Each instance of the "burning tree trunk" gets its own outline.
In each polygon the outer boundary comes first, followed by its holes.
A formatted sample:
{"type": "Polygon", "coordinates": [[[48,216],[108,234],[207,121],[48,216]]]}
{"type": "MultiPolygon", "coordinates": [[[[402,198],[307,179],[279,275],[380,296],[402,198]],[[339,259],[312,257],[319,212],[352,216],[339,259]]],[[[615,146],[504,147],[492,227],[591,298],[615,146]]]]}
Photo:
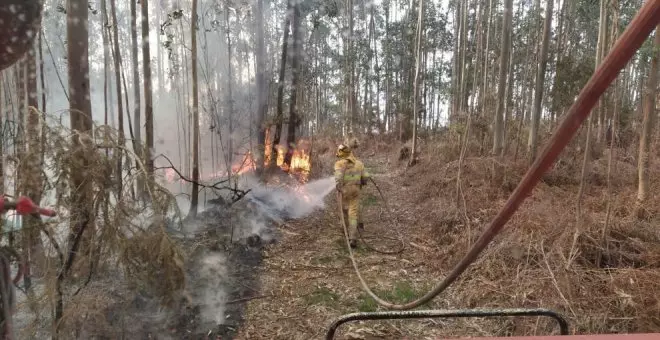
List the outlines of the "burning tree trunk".
{"type": "Polygon", "coordinates": [[[71,176],[71,198],[70,215],[71,231],[68,237],[68,251],[66,263],[62,263],[56,280],[56,301],[54,323],[54,329],[58,329],[63,313],[63,299],[62,284],[74,260],[79,248],[83,249],[82,254],[87,253],[88,243],[84,235],[88,234],[86,231],[92,223],[92,189],[82,170],[87,167],[88,162],[85,150],[81,138],[91,138],[92,121],[90,95],[88,48],[88,9],[87,2],[82,0],[67,0],[67,42],[68,76],[70,99],[70,112],[71,128],[79,133],[72,135],[73,154],[70,172],[71,176]]]}
{"type": "Polygon", "coordinates": [[[256,0],[256,9],[255,7],[256,18],[255,22],[256,26],[256,76],[257,98],[257,110],[254,122],[254,126],[257,130],[257,138],[258,150],[256,154],[256,160],[257,173],[260,173],[264,165],[266,136],[264,122],[268,106],[267,101],[268,97],[265,73],[266,71],[264,45],[263,0],[256,0]]]}
{"type": "Polygon", "coordinates": [[[652,130],[654,124],[656,112],[655,112],[657,88],[658,66],[660,55],[660,24],[656,28],[654,43],[654,51],[649,72],[646,88],[643,106],[643,127],[640,136],[638,168],[638,177],[637,212],[637,216],[641,217],[642,208],[648,197],[649,187],[649,159],[652,130]]]}
{"type": "MultiPolygon", "coordinates": [[[[116,0],[111,0],[111,11],[113,19],[113,23],[112,27],[114,39],[113,38],[114,50],[114,63],[116,83],[118,118],[118,131],[119,145],[124,146],[124,128],[123,109],[121,85],[121,52],[119,46],[119,41],[118,26],[116,8],[116,0]]],[[[119,199],[122,195],[122,171],[122,151],[118,148],[114,150],[117,154],[117,193],[119,199]]]]}
{"type": "Polygon", "coordinates": [[[292,59],[292,86],[290,100],[290,109],[287,136],[287,152],[284,159],[285,167],[290,167],[293,150],[295,149],[295,139],[296,129],[299,125],[298,108],[297,93],[299,90],[299,80],[300,76],[299,63],[302,52],[302,42],[300,36],[300,27],[301,25],[299,3],[293,4],[292,25],[293,54],[292,59]]]}
{"type": "Polygon", "coordinates": [[[287,0],[287,10],[284,28],[281,59],[278,82],[277,105],[277,109],[275,121],[275,131],[273,140],[271,145],[270,158],[270,167],[274,167],[277,163],[277,147],[280,142],[282,129],[283,117],[283,99],[285,75],[287,55],[288,38],[289,34],[290,20],[291,2],[292,0],[287,0]]]}
{"type": "Polygon", "coordinates": [[[154,164],[151,153],[154,146],[153,135],[153,112],[152,95],[153,91],[152,86],[152,80],[150,63],[149,24],[148,1],[141,1],[141,17],[142,47],[144,79],[145,118],[146,144],[144,157],[146,165],[148,178],[150,182],[153,178],[154,164]]]}
{"type": "Polygon", "coordinates": [[[199,190],[198,186],[199,176],[199,121],[198,98],[197,52],[197,0],[192,0],[191,34],[191,49],[192,83],[192,92],[193,128],[193,154],[192,177],[191,205],[189,213],[189,217],[195,217],[198,209],[198,194],[199,190]]]}

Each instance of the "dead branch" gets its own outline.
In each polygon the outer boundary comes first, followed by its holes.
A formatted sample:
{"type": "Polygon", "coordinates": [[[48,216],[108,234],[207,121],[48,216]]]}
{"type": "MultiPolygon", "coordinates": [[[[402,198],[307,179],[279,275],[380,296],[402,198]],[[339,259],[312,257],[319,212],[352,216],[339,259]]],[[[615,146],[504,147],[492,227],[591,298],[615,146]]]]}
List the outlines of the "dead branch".
{"type": "Polygon", "coordinates": [[[166,159],[170,166],[160,167],[153,168],[155,169],[153,170],[171,169],[183,180],[188,183],[197,184],[201,189],[206,188],[219,191],[226,190],[233,192],[233,198],[231,204],[235,203],[247,195],[252,189],[244,190],[238,189],[236,182],[234,187],[228,186],[227,185],[221,186],[219,185],[230,182],[229,178],[227,179],[221,180],[212,184],[204,184],[193,180],[189,178],[183,174],[174,166],[172,161],[164,154],[160,154],[155,158],[161,157],[166,159]]]}

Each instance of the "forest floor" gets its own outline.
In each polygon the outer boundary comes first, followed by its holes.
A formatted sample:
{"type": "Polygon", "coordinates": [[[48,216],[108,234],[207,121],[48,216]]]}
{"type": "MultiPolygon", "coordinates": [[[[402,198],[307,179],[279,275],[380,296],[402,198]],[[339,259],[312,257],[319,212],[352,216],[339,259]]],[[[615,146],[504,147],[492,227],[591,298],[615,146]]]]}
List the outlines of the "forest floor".
{"type": "MultiPolygon", "coordinates": [[[[582,208],[584,219],[577,225],[576,206],[580,158],[564,152],[560,162],[548,173],[501,233],[466,272],[448,289],[422,308],[550,308],[569,319],[571,333],[660,332],[660,295],[651,293],[660,291],[660,230],[656,226],[660,220],[653,210],[644,222],[630,217],[635,195],[635,163],[619,149],[621,156],[613,167],[611,216],[606,232],[604,228],[607,212],[606,178],[607,156],[592,161],[582,208]]],[[[381,210],[382,202],[371,184],[366,188],[363,202],[368,242],[378,249],[395,249],[398,245],[389,238],[398,237],[394,229],[398,227],[405,242],[405,250],[399,254],[386,255],[370,250],[360,243],[355,255],[365,280],[379,296],[394,302],[406,302],[422,295],[447,274],[474,242],[502,206],[526,170],[525,161],[508,161],[504,186],[495,187],[488,181],[492,160],[485,158],[465,158],[461,177],[462,195],[456,195],[458,163],[446,145],[439,141],[422,144],[420,164],[407,169],[404,162],[397,161],[400,144],[368,141],[356,153],[372,173],[399,222],[398,226],[381,210]]],[[[327,207],[303,219],[290,221],[280,228],[281,236],[278,242],[265,246],[259,276],[259,293],[266,297],[247,302],[246,315],[236,337],[242,339],[321,339],[334,319],[351,312],[385,310],[363,292],[351,265],[339,221],[334,192],[326,198],[327,207]]],[[[341,326],[336,339],[412,338],[559,334],[555,321],[535,318],[387,321],[352,322],[341,326]]],[[[333,160],[331,148],[315,152],[324,176],[329,175],[333,160]]],[[[655,180],[650,192],[658,192],[659,183],[655,180]]]]}

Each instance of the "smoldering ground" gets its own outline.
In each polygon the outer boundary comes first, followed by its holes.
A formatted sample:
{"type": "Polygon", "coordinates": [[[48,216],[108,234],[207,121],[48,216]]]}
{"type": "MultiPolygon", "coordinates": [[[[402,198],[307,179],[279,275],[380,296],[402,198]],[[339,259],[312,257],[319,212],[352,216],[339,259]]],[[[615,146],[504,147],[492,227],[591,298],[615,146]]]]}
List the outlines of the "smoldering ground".
{"type": "Polygon", "coordinates": [[[121,337],[136,339],[150,338],[173,339],[233,338],[239,330],[246,305],[250,299],[263,297],[260,292],[258,276],[262,258],[261,247],[278,240],[277,222],[305,217],[316,210],[325,208],[325,199],[334,190],[334,179],[328,178],[312,181],[303,185],[291,180],[288,176],[281,177],[277,184],[262,185],[250,174],[239,179],[238,188],[249,191],[247,195],[233,204],[221,203],[230,201],[228,195],[216,200],[214,204],[207,204],[197,217],[184,223],[181,229],[170,226],[169,234],[185,252],[185,291],[172,306],[164,307],[150,292],[148,287],[139,287],[131,292],[116,292],[117,299],[125,301],[108,309],[109,329],[115,329],[114,334],[107,334],[110,338],[121,337]]]}

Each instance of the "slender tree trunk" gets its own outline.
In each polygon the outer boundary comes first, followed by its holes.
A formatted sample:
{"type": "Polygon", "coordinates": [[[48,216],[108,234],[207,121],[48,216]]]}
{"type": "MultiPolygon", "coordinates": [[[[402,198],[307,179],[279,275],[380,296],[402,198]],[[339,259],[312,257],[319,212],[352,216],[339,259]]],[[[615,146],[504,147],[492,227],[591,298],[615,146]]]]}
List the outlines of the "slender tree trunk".
{"type": "Polygon", "coordinates": [[[255,10],[256,18],[255,22],[256,26],[256,78],[255,76],[257,91],[257,111],[255,117],[254,126],[257,130],[257,138],[258,150],[256,154],[256,160],[257,172],[260,173],[264,166],[266,138],[266,128],[264,125],[265,118],[268,108],[268,98],[266,78],[266,66],[264,45],[265,45],[264,37],[265,29],[264,31],[263,0],[256,0],[256,6],[255,10]]]}
{"type": "MultiPolygon", "coordinates": [[[[109,91],[109,79],[108,75],[109,71],[110,51],[110,44],[108,35],[109,27],[109,23],[107,11],[107,4],[106,0],[101,0],[101,7],[102,17],[101,19],[102,23],[101,27],[103,44],[104,50],[104,59],[103,69],[104,75],[103,77],[104,85],[103,89],[104,93],[104,124],[109,126],[109,105],[108,101],[109,91]]],[[[109,149],[106,149],[106,156],[109,156],[109,149]]]]}
{"type": "Polygon", "coordinates": [[[424,10],[423,4],[424,0],[419,0],[418,5],[418,17],[415,48],[416,48],[415,55],[415,71],[413,87],[413,123],[412,144],[412,148],[408,166],[412,166],[416,164],[417,134],[418,125],[419,105],[420,69],[422,53],[423,20],[424,10]]]}
{"type": "Polygon", "coordinates": [[[545,74],[548,58],[548,50],[551,31],[552,13],[554,0],[546,0],[546,6],[545,21],[539,61],[536,82],[533,113],[532,114],[532,123],[528,142],[529,158],[529,163],[532,164],[536,158],[537,154],[538,138],[538,133],[542,111],[542,102],[545,80],[545,74]]]}
{"type": "Polygon", "coordinates": [[[289,30],[291,19],[291,0],[287,0],[287,9],[283,37],[280,68],[279,73],[277,99],[277,110],[275,120],[275,131],[273,140],[271,146],[271,153],[270,164],[273,168],[277,163],[277,147],[280,143],[283,120],[283,104],[285,75],[287,55],[287,50],[289,35],[289,30]]]}
{"type": "MultiPolygon", "coordinates": [[[[118,23],[116,9],[116,0],[110,0],[113,20],[112,28],[114,37],[113,41],[114,45],[114,65],[115,71],[117,100],[118,116],[118,121],[119,145],[124,146],[124,138],[123,100],[121,88],[121,53],[119,45],[118,23]]],[[[121,149],[115,149],[117,156],[117,194],[119,199],[121,199],[123,183],[122,182],[123,174],[122,162],[123,158],[121,149]]]]}
{"type": "MultiPolygon", "coordinates": [[[[608,21],[607,8],[609,1],[605,0],[601,0],[600,9],[599,32],[597,46],[597,52],[599,55],[599,63],[601,62],[605,55],[607,43],[606,44],[607,34],[607,25],[608,21]]],[[[595,123],[597,124],[596,141],[599,144],[604,131],[604,124],[605,108],[603,104],[603,99],[604,95],[599,98],[598,103],[596,115],[597,120],[595,123]]]]}
{"type": "Polygon", "coordinates": [[[232,64],[232,46],[229,25],[229,3],[225,1],[225,12],[226,32],[227,54],[227,85],[226,102],[228,125],[228,129],[229,131],[227,139],[226,165],[229,173],[231,168],[231,164],[233,160],[233,140],[232,136],[233,132],[233,126],[234,116],[232,88],[233,87],[232,64]]]}
{"type": "MultiPolygon", "coordinates": [[[[88,49],[88,7],[86,1],[78,0],[67,0],[67,42],[68,76],[70,99],[69,103],[71,127],[79,133],[72,136],[72,140],[75,163],[71,164],[71,198],[70,215],[71,231],[68,237],[69,250],[66,255],[68,263],[72,263],[81,246],[85,255],[89,247],[89,237],[84,237],[93,221],[93,201],[90,183],[81,170],[87,166],[88,162],[85,148],[80,137],[89,137],[92,129],[92,116],[91,112],[89,70],[88,49]],[[82,243],[81,239],[86,239],[82,243]]],[[[53,327],[56,331],[55,338],[57,338],[57,333],[64,310],[62,285],[69,268],[63,268],[58,274],[56,285],[55,314],[53,320],[53,327]]]]}
{"type": "MultiPolygon", "coordinates": [[[[512,0],[505,0],[504,6],[502,33],[503,40],[502,43],[502,54],[500,59],[498,91],[498,102],[496,112],[496,117],[494,127],[494,140],[492,153],[494,157],[501,158],[503,153],[504,133],[504,108],[506,85],[506,76],[507,78],[511,44],[512,4],[512,0]]],[[[503,171],[498,161],[494,161],[494,168],[493,177],[498,184],[503,178],[503,171]]]]}
{"type": "Polygon", "coordinates": [[[153,108],[152,97],[153,93],[152,84],[149,36],[149,26],[148,1],[141,1],[141,18],[142,46],[144,92],[145,106],[145,121],[146,143],[145,153],[144,156],[148,179],[150,182],[153,180],[154,164],[151,153],[154,147],[153,124],[153,108]]]}
{"type": "Polygon", "coordinates": [[[197,53],[197,22],[198,18],[197,9],[198,0],[192,0],[191,34],[191,56],[192,78],[192,96],[193,130],[193,149],[192,180],[191,205],[188,217],[194,217],[197,215],[199,194],[199,187],[198,183],[199,179],[199,137],[200,133],[199,128],[198,90],[197,53]]]}
{"type": "MultiPolygon", "coordinates": [[[[593,111],[588,119],[587,136],[586,136],[584,156],[583,161],[576,205],[577,215],[577,225],[581,224],[581,219],[582,213],[581,209],[582,199],[590,158],[592,138],[592,129],[594,124],[593,117],[593,111]]],[[[603,56],[602,53],[602,44],[604,44],[602,32],[605,30],[605,24],[606,20],[604,7],[607,0],[601,0],[600,20],[599,29],[599,34],[596,52],[595,68],[597,68],[601,62],[603,56]]],[[[598,105],[600,108],[600,99],[598,105]]],[[[598,116],[596,116],[596,120],[598,120],[598,116]]],[[[575,245],[575,238],[574,243],[573,248],[575,245]]]]}
{"type": "Polygon", "coordinates": [[[656,102],[658,75],[658,66],[660,55],[660,24],[656,28],[654,43],[654,50],[644,95],[643,110],[643,118],[642,129],[640,137],[638,164],[638,172],[637,217],[643,217],[641,213],[645,203],[649,195],[649,173],[651,136],[656,114],[656,102]]]}
{"type": "Polygon", "coordinates": [[[295,147],[296,130],[300,124],[300,120],[298,114],[298,103],[297,96],[300,84],[300,60],[302,56],[302,44],[300,30],[301,23],[299,3],[296,2],[293,6],[292,23],[292,27],[293,55],[291,59],[292,65],[292,86],[290,100],[290,109],[287,136],[287,152],[285,156],[284,163],[286,168],[290,168],[293,151],[295,147]]]}
{"type": "MultiPolygon", "coordinates": [[[[134,126],[134,144],[136,149],[135,151],[140,159],[144,159],[143,149],[141,142],[141,132],[142,128],[141,123],[141,111],[140,104],[141,100],[139,71],[138,56],[137,27],[137,1],[130,1],[130,19],[131,41],[131,63],[133,76],[134,114],[133,112],[134,126]]],[[[138,191],[141,196],[145,194],[144,182],[142,178],[138,178],[138,191]]],[[[160,81],[158,86],[164,86],[160,81]]],[[[139,169],[138,164],[135,167],[139,169]]]]}

